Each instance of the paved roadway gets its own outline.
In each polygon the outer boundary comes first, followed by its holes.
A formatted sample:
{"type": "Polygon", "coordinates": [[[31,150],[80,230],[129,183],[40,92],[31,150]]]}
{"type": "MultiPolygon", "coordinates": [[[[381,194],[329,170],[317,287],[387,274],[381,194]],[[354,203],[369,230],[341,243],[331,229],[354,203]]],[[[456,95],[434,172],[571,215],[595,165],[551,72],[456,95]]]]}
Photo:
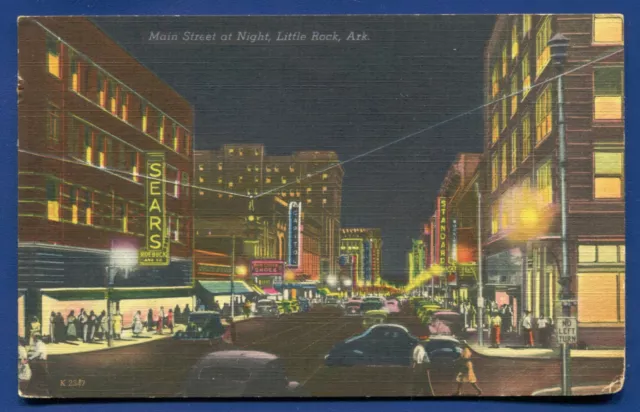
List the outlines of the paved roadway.
{"type": "MultiPolygon", "coordinates": [[[[338,310],[329,308],[314,308],[311,312],[284,316],[279,319],[254,318],[237,324],[237,347],[274,353],[282,358],[290,379],[303,383],[307,391],[314,396],[340,397],[345,396],[427,396],[431,394],[424,376],[414,380],[412,371],[405,368],[384,367],[364,368],[324,367],[324,357],[335,343],[363,331],[360,318],[343,316],[338,310]]],[[[184,378],[193,364],[205,354],[215,350],[228,349],[233,346],[219,343],[179,341],[164,339],[136,345],[95,352],[49,357],[50,395],[64,397],[174,397],[179,393],[184,378]]],[[[473,359],[475,372],[485,396],[509,395],[513,396],[530,394],[536,390],[560,384],[560,360],[534,360],[489,358],[475,355],[473,359]]],[[[575,385],[608,382],[623,371],[622,359],[573,359],[573,381],[575,385]]],[[[450,396],[455,389],[454,374],[449,368],[431,371],[432,388],[436,396],[450,396]]],[[[395,322],[407,325],[414,334],[420,335],[424,333],[415,317],[408,315],[396,315],[395,322]]],[[[469,393],[475,392],[470,388],[466,388],[469,393]]]]}

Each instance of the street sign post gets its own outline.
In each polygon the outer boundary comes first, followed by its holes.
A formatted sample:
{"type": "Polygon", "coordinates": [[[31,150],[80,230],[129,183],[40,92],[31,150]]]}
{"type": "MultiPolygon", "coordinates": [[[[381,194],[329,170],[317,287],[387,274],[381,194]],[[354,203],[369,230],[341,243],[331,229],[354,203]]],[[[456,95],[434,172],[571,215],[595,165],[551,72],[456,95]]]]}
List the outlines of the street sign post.
{"type": "Polygon", "coordinates": [[[556,334],[557,340],[561,347],[562,373],[562,391],[564,396],[571,396],[570,361],[571,354],[570,351],[570,345],[577,343],[577,321],[576,317],[558,317],[556,325],[556,334]]]}

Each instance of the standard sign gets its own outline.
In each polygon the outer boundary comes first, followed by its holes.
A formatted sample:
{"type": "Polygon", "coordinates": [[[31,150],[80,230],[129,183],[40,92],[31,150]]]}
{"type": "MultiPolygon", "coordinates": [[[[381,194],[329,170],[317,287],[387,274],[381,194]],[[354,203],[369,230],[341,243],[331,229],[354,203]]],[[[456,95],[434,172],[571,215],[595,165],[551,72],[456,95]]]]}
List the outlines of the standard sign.
{"type": "Polygon", "coordinates": [[[577,321],[576,317],[557,317],[556,332],[557,342],[560,344],[573,344],[577,343],[577,321]]]}
{"type": "Polygon", "coordinates": [[[139,254],[139,264],[142,266],[166,266],[170,264],[169,247],[169,242],[166,221],[165,170],[164,153],[147,153],[146,158],[146,181],[145,185],[146,191],[146,247],[139,254]]]}

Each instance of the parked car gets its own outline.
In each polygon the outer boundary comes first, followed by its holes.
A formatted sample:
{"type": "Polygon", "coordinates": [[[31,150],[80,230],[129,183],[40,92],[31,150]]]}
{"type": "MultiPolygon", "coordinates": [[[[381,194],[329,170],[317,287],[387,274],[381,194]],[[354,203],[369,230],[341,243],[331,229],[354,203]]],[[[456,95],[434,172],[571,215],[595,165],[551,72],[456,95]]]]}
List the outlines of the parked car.
{"type": "Polygon", "coordinates": [[[311,302],[308,298],[300,297],[302,298],[298,298],[298,303],[300,308],[300,312],[307,312],[310,310],[311,306],[311,302]]]}
{"type": "Polygon", "coordinates": [[[450,311],[440,311],[434,313],[431,318],[431,324],[429,327],[431,334],[436,335],[451,335],[459,337],[463,335],[465,331],[464,320],[463,316],[459,313],[450,311]]]}
{"type": "Polygon", "coordinates": [[[372,310],[387,310],[384,303],[378,300],[371,300],[369,301],[365,300],[360,306],[360,312],[365,313],[372,310]]]}
{"type": "Polygon", "coordinates": [[[361,303],[357,301],[346,302],[344,313],[348,316],[357,316],[361,315],[361,310],[360,312],[361,304],[361,303]]]}
{"type": "Polygon", "coordinates": [[[387,309],[389,313],[399,313],[400,309],[398,301],[394,299],[387,299],[385,303],[387,309]]]}
{"type": "Polygon", "coordinates": [[[185,397],[269,397],[302,396],[302,386],[297,382],[289,381],[282,363],[276,355],[263,352],[253,351],[230,350],[213,352],[205,356],[190,370],[180,394],[185,397]]]}
{"type": "Polygon", "coordinates": [[[371,327],[361,334],[350,338],[335,345],[325,357],[325,365],[330,366],[347,366],[362,365],[367,366],[386,365],[411,366],[413,349],[421,342],[415,337],[403,326],[395,324],[378,324],[371,327]]]}
{"type": "Polygon", "coordinates": [[[206,340],[219,338],[225,333],[225,328],[222,324],[220,312],[210,311],[190,312],[185,331],[179,331],[174,334],[174,339],[183,340],[193,340],[206,339],[206,340]]]}
{"type": "Polygon", "coordinates": [[[257,302],[256,307],[256,315],[266,317],[280,317],[280,312],[276,301],[267,299],[262,299],[257,302]]]}
{"type": "Polygon", "coordinates": [[[325,305],[328,306],[334,307],[338,307],[340,302],[337,296],[327,296],[325,300],[325,305]]]}
{"type": "Polygon", "coordinates": [[[431,362],[434,365],[450,366],[461,356],[463,347],[459,340],[450,336],[432,336],[425,342],[423,344],[431,362]]]}
{"type": "Polygon", "coordinates": [[[384,310],[371,310],[364,313],[363,326],[366,329],[374,325],[378,324],[382,324],[387,322],[388,312],[384,310]]]}

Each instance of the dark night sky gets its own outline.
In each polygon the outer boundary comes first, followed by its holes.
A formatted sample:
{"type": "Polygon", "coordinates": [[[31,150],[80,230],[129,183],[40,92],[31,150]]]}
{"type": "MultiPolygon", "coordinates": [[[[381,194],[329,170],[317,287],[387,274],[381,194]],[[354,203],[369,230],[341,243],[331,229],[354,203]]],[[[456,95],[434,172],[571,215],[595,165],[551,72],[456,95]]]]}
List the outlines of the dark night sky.
{"type": "MultiPolygon", "coordinates": [[[[190,101],[196,109],[196,149],[212,149],[226,143],[265,143],[268,154],[288,154],[297,150],[334,150],[344,160],[483,104],[483,52],[495,20],[493,16],[309,16],[305,17],[222,17],[168,18],[148,17],[95,19],[99,26],[140,61],[190,101]],[[232,42],[149,42],[149,32],[157,30],[181,34],[185,31],[220,34],[245,30],[268,32],[274,37],[277,31],[338,32],[342,42],[272,42],[268,44],[232,42]],[[371,40],[365,42],[346,42],[348,32],[365,30],[371,40]]],[[[445,172],[459,151],[482,151],[482,110],[345,165],[342,218],[343,227],[380,227],[383,234],[383,275],[391,279],[405,277],[406,253],[424,221],[433,213],[434,199],[445,172]]]]}

